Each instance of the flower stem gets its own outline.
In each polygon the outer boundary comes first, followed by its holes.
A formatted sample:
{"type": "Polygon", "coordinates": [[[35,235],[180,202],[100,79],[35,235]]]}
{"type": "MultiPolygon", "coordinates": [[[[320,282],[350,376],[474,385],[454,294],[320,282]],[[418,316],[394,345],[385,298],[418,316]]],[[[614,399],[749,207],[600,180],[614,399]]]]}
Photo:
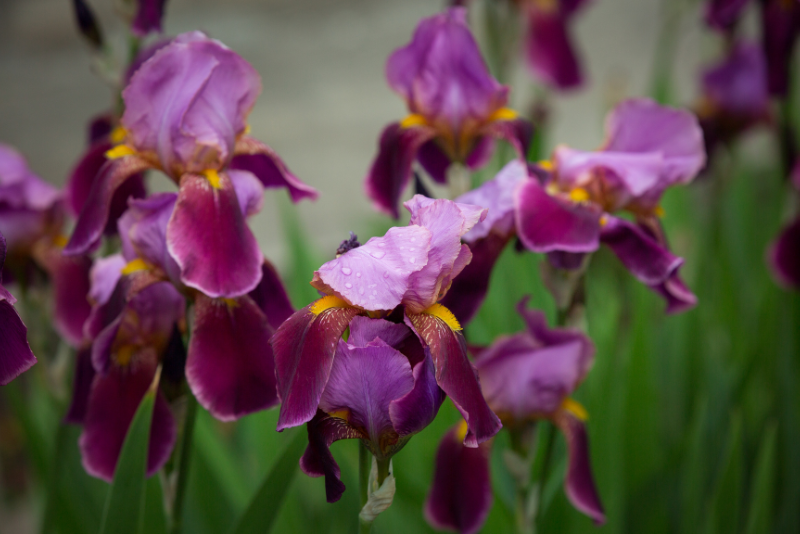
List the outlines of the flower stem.
{"type": "Polygon", "coordinates": [[[183,506],[188,483],[188,478],[190,463],[193,433],[197,410],[197,402],[194,396],[189,392],[187,395],[187,401],[182,436],[180,455],[178,461],[177,483],[172,508],[170,534],[180,534],[182,527],[182,522],[183,506]]]}
{"type": "MultiPolygon", "coordinates": [[[[360,501],[361,505],[359,511],[365,506],[368,500],[369,482],[369,476],[371,467],[370,454],[362,440],[359,440],[359,483],[360,501]]],[[[371,531],[372,523],[365,521],[359,517],[359,528],[358,532],[361,534],[367,534],[371,531]]]]}

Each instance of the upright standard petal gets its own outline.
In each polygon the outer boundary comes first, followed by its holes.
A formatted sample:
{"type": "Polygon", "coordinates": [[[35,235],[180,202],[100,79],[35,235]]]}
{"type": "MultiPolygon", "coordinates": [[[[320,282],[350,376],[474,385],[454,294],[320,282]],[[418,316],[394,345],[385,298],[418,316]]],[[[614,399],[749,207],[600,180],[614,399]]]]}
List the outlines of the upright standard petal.
{"type": "Polygon", "coordinates": [[[169,252],[181,269],[181,281],[188,286],[193,287],[214,298],[221,297],[230,298],[242,295],[254,289],[260,280],[263,256],[256,240],[246,223],[232,184],[226,173],[220,173],[218,185],[202,176],[191,174],[182,176],[177,203],[167,227],[167,243],[169,252]]]}
{"type": "Polygon", "coordinates": [[[270,340],[275,358],[277,384],[281,405],[277,428],[278,431],[305,423],[313,418],[329,376],[338,342],[352,318],[361,311],[357,308],[350,307],[338,297],[328,296],[316,301],[295,313],[280,326],[270,340]]]}
{"type": "Polygon", "coordinates": [[[306,198],[315,201],[319,194],[317,190],[299,180],[288,168],[279,156],[268,145],[248,136],[243,136],[237,140],[235,148],[235,155],[230,165],[230,169],[237,169],[247,171],[255,175],[265,188],[285,187],[288,191],[291,199],[295,203],[306,198]]]}
{"type": "Polygon", "coordinates": [[[199,403],[218,419],[228,421],[259,410],[270,408],[278,403],[275,379],[275,363],[269,341],[272,331],[264,314],[250,297],[244,296],[231,301],[210,298],[199,294],[195,301],[195,315],[186,364],[186,375],[187,381],[199,403]]]}
{"type": "Polygon", "coordinates": [[[482,395],[476,370],[467,358],[466,343],[455,320],[447,310],[439,305],[435,311],[439,312],[439,316],[426,313],[406,315],[406,321],[429,348],[436,368],[436,381],[452,400],[467,421],[468,431],[464,438],[464,444],[468,447],[475,447],[495,435],[502,426],[499,419],[489,407],[482,395]]]}
{"type": "Polygon", "coordinates": [[[444,435],[437,451],[433,482],[425,504],[425,516],[428,522],[437,529],[454,530],[462,534],[472,534],[478,532],[483,525],[492,506],[492,493],[490,471],[490,442],[483,443],[476,448],[465,447],[462,443],[466,427],[463,422],[444,435]]]}
{"type": "Polygon", "coordinates": [[[420,148],[436,135],[434,130],[428,127],[404,127],[399,123],[392,123],[385,128],[380,137],[378,154],[372,164],[365,180],[365,191],[377,209],[395,218],[399,218],[399,205],[402,194],[407,185],[411,175],[412,164],[420,148]]]}
{"type": "Polygon", "coordinates": [[[674,255],[638,226],[624,219],[610,216],[606,216],[604,225],[601,230],[601,239],[604,244],[610,247],[627,269],[638,279],[648,285],[655,285],[666,281],[683,263],[683,259],[674,255]]]}

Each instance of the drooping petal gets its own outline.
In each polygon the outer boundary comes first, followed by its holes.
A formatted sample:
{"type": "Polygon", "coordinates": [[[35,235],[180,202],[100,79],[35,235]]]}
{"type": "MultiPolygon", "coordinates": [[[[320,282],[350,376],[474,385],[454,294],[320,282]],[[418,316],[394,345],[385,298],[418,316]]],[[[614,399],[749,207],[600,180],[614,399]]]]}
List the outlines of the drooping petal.
{"type": "Polygon", "coordinates": [[[800,288],[800,218],[798,218],[783,229],[777,239],[770,247],[768,251],[768,259],[769,265],[776,280],[787,288],[792,288],[796,289],[800,288]]]}
{"type": "Polygon", "coordinates": [[[270,326],[274,330],[295,312],[287,294],[284,286],[275,268],[270,262],[265,259],[262,265],[262,276],[261,280],[256,288],[248,294],[265,315],[270,326]]]}
{"type": "Polygon", "coordinates": [[[363,437],[360,432],[347,424],[343,419],[332,417],[321,411],[317,411],[316,415],[307,424],[308,439],[309,443],[305,452],[300,461],[300,466],[304,473],[312,477],[325,476],[326,500],[330,503],[337,502],[346,489],[340,478],[340,469],[329,449],[332,443],[341,439],[353,439],[363,437]]]}
{"type": "Polygon", "coordinates": [[[405,227],[393,227],[382,237],[373,237],[362,246],[355,248],[324,264],[315,272],[311,285],[325,294],[335,294],[355,306],[370,310],[391,310],[399,305],[409,286],[409,280],[412,274],[424,268],[428,259],[432,236],[429,230],[420,226],[412,225],[405,227]]]}
{"type": "Polygon", "coordinates": [[[351,319],[360,312],[357,308],[349,307],[342,301],[335,297],[325,297],[300,310],[287,319],[278,329],[270,340],[275,360],[278,394],[281,400],[277,431],[307,422],[314,416],[330,372],[338,342],[351,319]]]}
{"type": "Polygon", "coordinates": [[[567,443],[568,453],[568,466],[564,486],[566,494],[574,507],[591,518],[597,526],[605,523],[605,514],[594,481],[591,470],[588,437],[584,422],[574,415],[566,410],[561,410],[555,418],[554,421],[564,434],[567,443]]]}
{"type": "Polygon", "coordinates": [[[195,301],[195,319],[188,349],[186,372],[187,381],[199,403],[218,419],[226,421],[237,419],[243,415],[274,406],[278,403],[275,379],[275,366],[269,339],[272,333],[266,317],[253,300],[246,296],[238,298],[231,303],[198,295],[195,301]]]}
{"type": "Polygon", "coordinates": [[[148,161],[135,155],[128,155],[117,159],[108,161],[102,168],[95,179],[76,224],[74,231],[64,250],[65,254],[72,255],[83,254],[89,251],[101,237],[108,221],[113,199],[118,189],[130,178],[152,166],[148,161]]]}
{"type": "Polygon", "coordinates": [[[495,435],[502,426],[499,419],[489,407],[483,397],[480,387],[477,372],[468,359],[465,340],[460,331],[453,330],[449,324],[439,317],[427,314],[406,314],[406,321],[429,348],[436,368],[436,380],[438,384],[451,399],[467,421],[469,430],[464,439],[464,444],[469,447],[474,447],[495,435]]]}
{"type": "Polygon", "coordinates": [[[162,32],[161,21],[163,16],[166,0],[137,0],[138,8],[131,27],[134,34],[140,37],[145,36],[151,32],[162,32]]]}
{"type": "Polygon", "coordinates": [[[59,333],[71,344],[76,347],[84,341],[84,324],[91,311],[91,305],[87,299],[90,289],[90,271],[92,267],[91,259],[86,256],[65,256],[60,249],[56,248],[47,253],[51,258],[48,269],[53,287],[54,309],[54,323],[59,333]]]}
{"type": "Polygon", "coordinates": [[[557,10],[532,8],[527,10],[528,27],[525,39],[525,49],[528,69],[547,85],[561,90],[579,87],[582,83],[582,71],[576,54],[573,49],[566,25],[566,19],[557,10]]]}
{"type": "Polygon", "coordinates": [[[237,140],[235,154],[229,168],[247,171],[255,175],[265,188],[286,187],[291,199],[295,203],[305,198],[315,200],[319,194],[317,190],[298,179],[288,168],[282,160],[269,146],[248,136],[244,136],[237,140]]]}
{"type": "MultiPolygon", "coordinates": [[[[95,375],[84,421],[84,430],[79,440],[79,444],[84,467],[89,474],[111,482],[125,437],[136,410],[153,379],[155,371],[155,358],[144,357],[124,368],[113,366],[106,375],[95,375]]],[[[159,391],[156,398],[150,433],[147,464],[147,476],[152,475],[162,467],[169,457],[176,439],[175,422],[165,399],[159,391]]]]}
{"type": "Polygon", "coordinates": [[[690,310],[697,305],[698,300],[676,271],[662,283],[650,287],[665,299],[667,306],[665,310],[667,314],[675,314],[690,310]]]}
{"type": "Polygon", "coordinates": [[[610,216],[606,216],[604,225],[601,230],[601,241],[611,248],[626,268],[638,279],[649,286],[659,284],[670,278],[683,263],[683,259],[674,255],[638,226],[626,220],[610,216]]]}
{"type": "Polygon", "coordinates": [[[253,290],[260,280],[263,255],[254,236],[244,220],[233,185],[225,173],[219,173],[219,187],[214,186],[205,177],[191,174],[182,176],[178,199],[167,229],[167,243],[169,252],[181,269],[181,281],[188,286],[198,289],[210,297],[235,297],[253,290]]]}
{"type": "Polygon", "coordinates": [[[600,212],[589,204],[583,205],[549,195],[535,179],[530,179],[518,186],[515,196],[515,223],[518,235],[525,247],[535,252],[547,252],[559,250],[570,252],[591,252],[599,248],[600,224],[600,212]]]}
{"type": "MultiPolygon", "coordinates": [[[[476,170],[482,167],[488,163],[494,153],[496,143],[493,137],[487,136],[482,136],[476,139],[472,149],[469,153],[464,162],[467,167],[472,170],[476,170]]],[[[499,138],[507,138],[498,129],[497,134],[499,138]]],[[[525,146],[529,146],[529,142],[525,146]]]]}
{"type": "Polygon", "coordinates": [[[378,154],[372,164],[365,180],[365,190],[367,195],[373,202],[375,208],[395,218],[399,218],[399,205],[401,196],[410,179],[412,163],[416,157],[421,146],[434,137],[435,132],[427,127],[413,127],[405,128],[399,123],[392,123],[385,128],[380,137],[378,154]]]}
{"type": "Polygon", "coordinates": [[[87,409],[95,372],[91,356],[91,348],[77,351],[73,379],[72,396],[70,404],[63,420],[65,423],[78,424],[83,424],[87,409]]]}
{"type": "Polygon", "coordinates": [[[35,364],[37,360],[31,351],[27,339],[27,330],[25,326],[11,303],[3,294],[5,290],[0,286],[0,386],[5,385],[35,364]]]}
{"type": "Polygon", "coordinates": [[[436,140],[429,140],[421,145],[417,153],[417,159],[428,174],[432,177],[434,181],[440,184],[447,184],[447,171],[452,162],[449,156],[441,149],[436,140]]]}
{"type": "Polygon", "coordinates": [[[533,137],[533,126],[527,119],[518,118],[511,120],[498,120],[490,122],[484,129],[485,133],[500,139],[504,139],[510,143],[516,152],[521,161],[527,161],[527,153],[533,137]]]}
{"type": "Polygon", "coordinates": [[[413,375],[414,385],[412,390],[402,397],[394,400],[389,404],[389,413],[393,427],[399,436],[403,437],[419,432],[431,423],[436,416],[441,405],[445,399],[446,395],[438,385],[435,378],[435,367],[429,349],[425,348],[425,359],[417,363],[413,369],[413,375]]]}
{"type": "Polygon", "coordinates": [[[472,534],[479,531],[486,519],[492,504],[492,494],[490,470],[490,442],[483,443],[476,448],[465,447],[462,443],[463,439],[460,433],[464,422],[451,430],[443,437],[437,452],[433,482],[425,504],[425,516],[427,521],[437,529],[454,530],[462,534],[472,534]]]}
{"type": "Polygon", "coordinates": [[[514,195],[518,185],[528,178],[527,165],[517,160],[512,160],[491,180],[487,181],[479,187],[460,196],[454,201],[464,204],[470,204],[486,208],[488,212],[485,219],[479,222],[461,238],[467,243],[472,243],[487,236],[493,231],[500,235],[508,235],[514,231],[514,195]]]}

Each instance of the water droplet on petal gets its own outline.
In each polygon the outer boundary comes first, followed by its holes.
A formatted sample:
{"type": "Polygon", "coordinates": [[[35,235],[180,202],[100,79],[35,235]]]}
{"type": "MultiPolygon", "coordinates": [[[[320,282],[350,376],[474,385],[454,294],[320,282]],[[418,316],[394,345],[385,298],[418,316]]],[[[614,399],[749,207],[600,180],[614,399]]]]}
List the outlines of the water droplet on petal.
{"type": "Polygon", "coordinates": [[[346,275],[350,275],[352,271],[351,270],[350,268],[346,267],[342,267],[341,270],[342,273],[346,275]]]}
{"type": "Polygon", "coordinates": [[[409,259],[410,263],[414,264],[416,260],[416,258],[414,257],[412,257],[409,259]]]}
{"type": "Polygon", "coordinates": [[[374,258],[379,259],[383,258],[385,256],[385,252],[378,250],[377,251],[373,251],[371,254],[374,258]]]}
{"type": "Polygon", "coordinates": [[[410,252],[414,252],[415,250],[415,248],[414,247],[410,247],[409,250],[410,252]]]}
{"type": "Polygon", "coordinates": [[[389,276],[389,272],[387,271],[383,273],[383,277],[386,278],[390,277],[389,276]]]}
{"type": "Polygon", "coordinates": [[[359,290],[359,294],[362,295],[366,292],[365,291],[364,288],[360,288],[359,290]]]}
{"type": "Polygon", "coordinates": [[[411,242],[415,242],[416,240],[416,238],[415,237],[411,237],[410,240],[411,242]]]}
{"type": "Polygon", "coordinates": [[[386,243],[384,242],[380,242],[379,241],[378,246],[382,248],[386,246],[386,243]]]}
{"type": "Polygon", "coordinates": [[[345,287],[348,289],[352,288],[352,284],[348,282],[348,283],[345,284],[345,287]]]}
{"type": "Polygon", "coordinates": [[[356,275],[356,276],[360,278],[362,276],[361,272],[357,272],[356,275]]]}

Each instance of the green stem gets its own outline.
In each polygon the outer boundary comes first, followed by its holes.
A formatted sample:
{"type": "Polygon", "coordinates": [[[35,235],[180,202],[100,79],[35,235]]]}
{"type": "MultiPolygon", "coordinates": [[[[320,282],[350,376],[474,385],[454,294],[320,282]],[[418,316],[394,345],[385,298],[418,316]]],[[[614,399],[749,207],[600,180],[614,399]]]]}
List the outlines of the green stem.
{"type": "MultiPolygon", "coordinates": [[[[363,441],[359,439],[359,484],[360,500],[361,506],[359,512],[368,501],[369,481],[369,476],[371,468],[371,462],[370,453],[367,449],[363,441]]],[[[367,534],[371,531],[372,523],[362,520],[359,516],[359,534],[367,534]]]]}
{"type": "Polygon", "coordinates": [[[390,459],[383,459],[381,460],[377,460],[377,471],[378,469],[377,478],[377,482],[379,488],[388,476],[390,467],[390,459]]]}
{"type": "Polygon", "coordinates": [[[177,482],[174,499],[172,506],[172,522],[170,530],[170,534],[179,534],[182,529],[182,522],[183,506],[188,485],[188,479],[191,455],[192,440],[197,410],[197,401],[191,393],[187,393],[187,403],[182,435],[182,439],[178,467],[177,482]]]}

